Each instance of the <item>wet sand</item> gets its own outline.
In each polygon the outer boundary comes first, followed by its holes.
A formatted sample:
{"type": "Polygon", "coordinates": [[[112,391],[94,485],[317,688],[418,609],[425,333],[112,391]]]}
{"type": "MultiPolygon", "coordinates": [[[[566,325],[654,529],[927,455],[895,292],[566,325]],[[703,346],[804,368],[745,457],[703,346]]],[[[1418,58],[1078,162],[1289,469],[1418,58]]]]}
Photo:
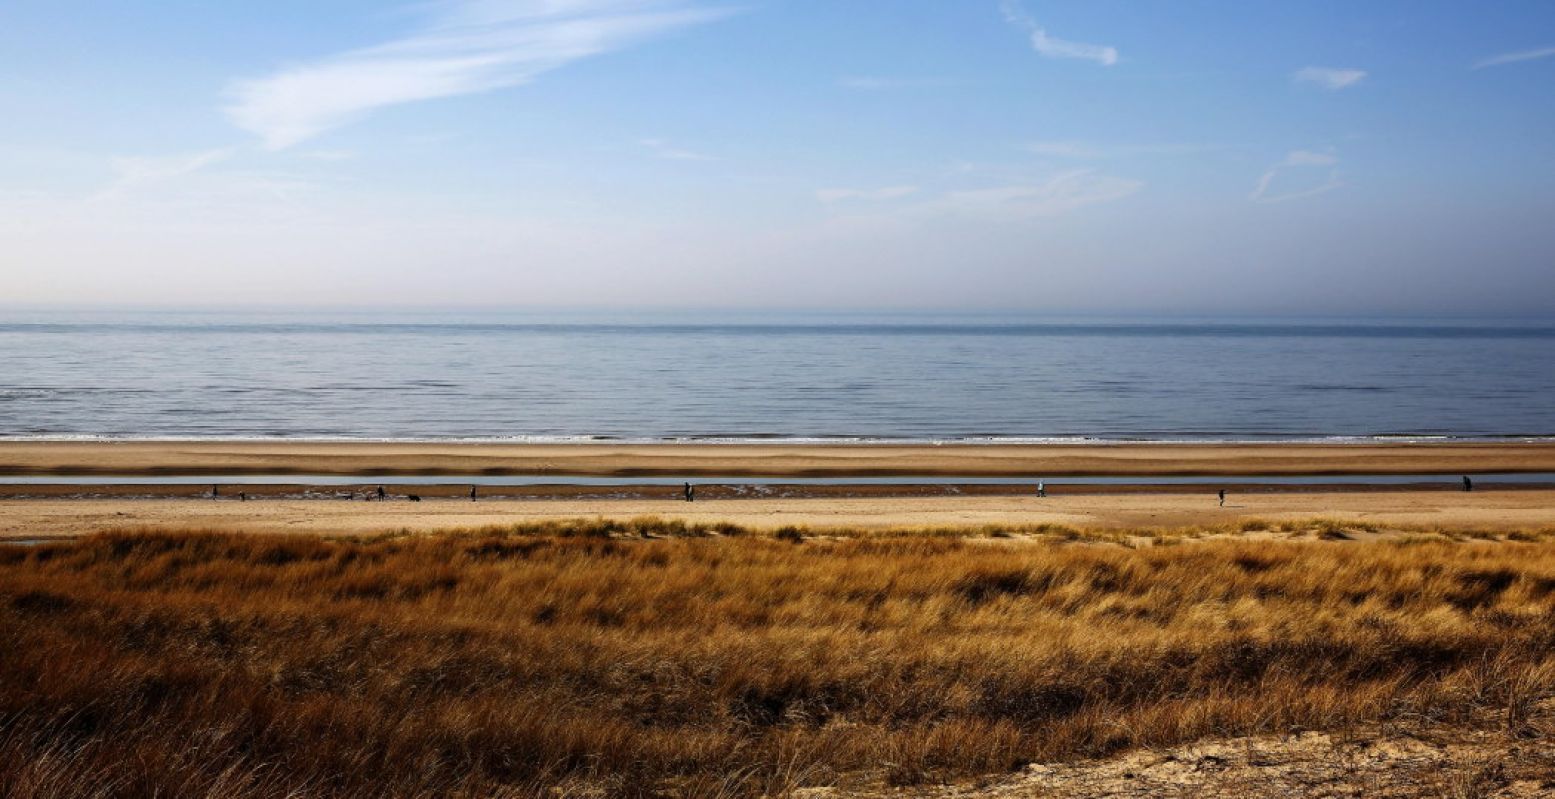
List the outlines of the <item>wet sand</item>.
{"type": "Polygon", "coordinates": [[[379,443],[375,442],[54,442],[0,441],[0,475],[386,475],[770,476],[1039,476],[1439,474],[1555,471],[1555,443],[1178,444],[970,445],[606,444],[379,443]]]}
{"type": "Polygon", "coordinates": [[[1225,508],[1218,508],[1214,493],[1094,493],[1038,497],[1026,495],[817,496],[710,498],[687,504],[672,497],[631,497],[585,496],[477,501],[427,496],[424,501],[264,498],[250,501],[179,498],[56,498],[0,499],[0,538],[37,538],[78,535],[106,529],[144,527],[197,528],[330,534],[366,534],[403,530],[424,531],[574,518],[658,516],[696,522],[730,522],[763,530],[792,524],[816,528],[880,529],[1053,523],[1085,528],[1178,527],[1319,518],[1364,522],[1384,528],[1517,529],[1555,527],[1555,488],[1464,492],[1447,490],[1231,492],[1225,508]]]}

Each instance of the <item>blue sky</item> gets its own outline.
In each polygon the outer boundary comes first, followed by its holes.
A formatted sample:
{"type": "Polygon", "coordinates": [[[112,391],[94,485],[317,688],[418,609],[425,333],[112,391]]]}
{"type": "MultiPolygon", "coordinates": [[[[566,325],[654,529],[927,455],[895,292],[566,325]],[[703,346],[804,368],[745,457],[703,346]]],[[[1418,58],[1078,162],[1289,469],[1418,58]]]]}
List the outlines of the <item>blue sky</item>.
{"type": "Polygon", "coordinates": [[[1551,315],[1555,301],[1555,7],[1546,2],[1069,2],[793,0],[434,0],[430,2],[104,3],[21,0],[0,5],[0,296],[20,304],[897,308],[1026,309],[1048,312],[1551,315]]]}

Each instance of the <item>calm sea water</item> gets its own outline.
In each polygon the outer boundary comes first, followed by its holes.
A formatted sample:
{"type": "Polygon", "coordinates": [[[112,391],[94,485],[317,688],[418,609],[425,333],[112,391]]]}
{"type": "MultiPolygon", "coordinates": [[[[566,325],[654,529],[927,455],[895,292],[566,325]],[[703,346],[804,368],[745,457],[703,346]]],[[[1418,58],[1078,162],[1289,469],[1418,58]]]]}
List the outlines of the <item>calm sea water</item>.
{"type": "Polygon", "coordinates": [[[603,317],[475,314],[141,314],[0,312],[0,437],[122,437],[791,439],[1245,439],[1373,436],[1540,437],[1555,435],[1555,324],[1203,320],[1181,321],[1083,321],[1009,317],[771,315],[744,319],[703,315],[603,317]]]}

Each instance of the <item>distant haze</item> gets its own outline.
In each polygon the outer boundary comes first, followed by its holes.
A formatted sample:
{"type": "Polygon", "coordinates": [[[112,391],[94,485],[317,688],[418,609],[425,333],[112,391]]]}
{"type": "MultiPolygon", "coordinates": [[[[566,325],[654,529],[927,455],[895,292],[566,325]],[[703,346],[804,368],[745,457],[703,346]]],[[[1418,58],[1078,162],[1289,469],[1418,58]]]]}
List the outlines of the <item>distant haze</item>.
{"type": "Polygon", "coordinates": [[[1555,315],[1555,6],[1540,0],[1479,5],[1413,2],[1262,4],[899,0],[888,4],[753,0],[525,0],[224,4],[109,4],[62,0],[9,4],[0,40],[0,305],[879,308],[1175,313],[1555,315]]]}

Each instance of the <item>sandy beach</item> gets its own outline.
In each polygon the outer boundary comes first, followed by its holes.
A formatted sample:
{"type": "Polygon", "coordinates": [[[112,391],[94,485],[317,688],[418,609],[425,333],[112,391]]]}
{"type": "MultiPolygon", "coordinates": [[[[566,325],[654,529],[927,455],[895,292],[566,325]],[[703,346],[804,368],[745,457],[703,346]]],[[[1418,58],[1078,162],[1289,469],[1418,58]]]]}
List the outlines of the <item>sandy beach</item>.
{"type": "Polygon", "coordinates": [[[81,442],[0,441],[0,475],[369,475],[780,476],[1043,476],[1432,474],[1555,471],[1555,443],[1175,444],[991,445],[585,444],[409,443],[345,442],[167,442],[163,441],[81,442]]]}
{"type": "Polygon", "coordinates": [[[401,530],[426,531],[582,517],[630,518],[649,515],[692,522],[730,522],[757,529],[792,525],[821,528],[961,527],[988,525],[1062,524],[1082,528],[1177,527],[1318,518],[1359,521],[1385,528],[1519,529],[1555,526],[1555,489],[1462,492],[1447,490],[1231,493],[1225,508],[1218,507],[1213,493],[1122,493],[1066,496],[957,496],[811,497],[724,499],[687,503],[668,498],[603,499],[593,498],[470,501],[452,498],[428,498],[421,502],[312,499],[213,500],[154,498],[71,499],[52,498],[0,500],[0,538],[71,536],[115,528],[154,527],[335,534],[368,534],[401,530]]]}
{"type": "Polygon", "coordinates": [[[46,476],[363,475],[358,486],[228,486],[220,500],[210,500],[207,486],[0,486],[0,537],[73,535],[118,527],[151,526],[358,534],[407,529],[420,531],[575,517],[661,516],[695,522],[726,521],[760,529],[790,525],[863,528],[964,526],[1056,523],[1089,528],[1147,527],[1234,524],[1250,519],[1343,518],[1387,526],[1537,527],[1555,524],[1555,489],[1532,487],[1464,493],[1449,486],[1230,486],[1231,501],[1219,508],[1212,486],[1054,486],[1045,500],[1018,486],[703,486],[698,503],[679,502],[679,488],[590,486],[484,487],[482,501],[470,503],[463,485],[434,485],[440,475],[718,476],[1096,476],[1430,474],[1555,471],[1555,445],[1542,443],[1195,445],[690,445],[230,442],[4,442],[0,444],[0,474],[46,476]],[[389,501],[364,501],[372,487],[370,475],[427,476],[428,486],[390,486],[389,501]]]}

